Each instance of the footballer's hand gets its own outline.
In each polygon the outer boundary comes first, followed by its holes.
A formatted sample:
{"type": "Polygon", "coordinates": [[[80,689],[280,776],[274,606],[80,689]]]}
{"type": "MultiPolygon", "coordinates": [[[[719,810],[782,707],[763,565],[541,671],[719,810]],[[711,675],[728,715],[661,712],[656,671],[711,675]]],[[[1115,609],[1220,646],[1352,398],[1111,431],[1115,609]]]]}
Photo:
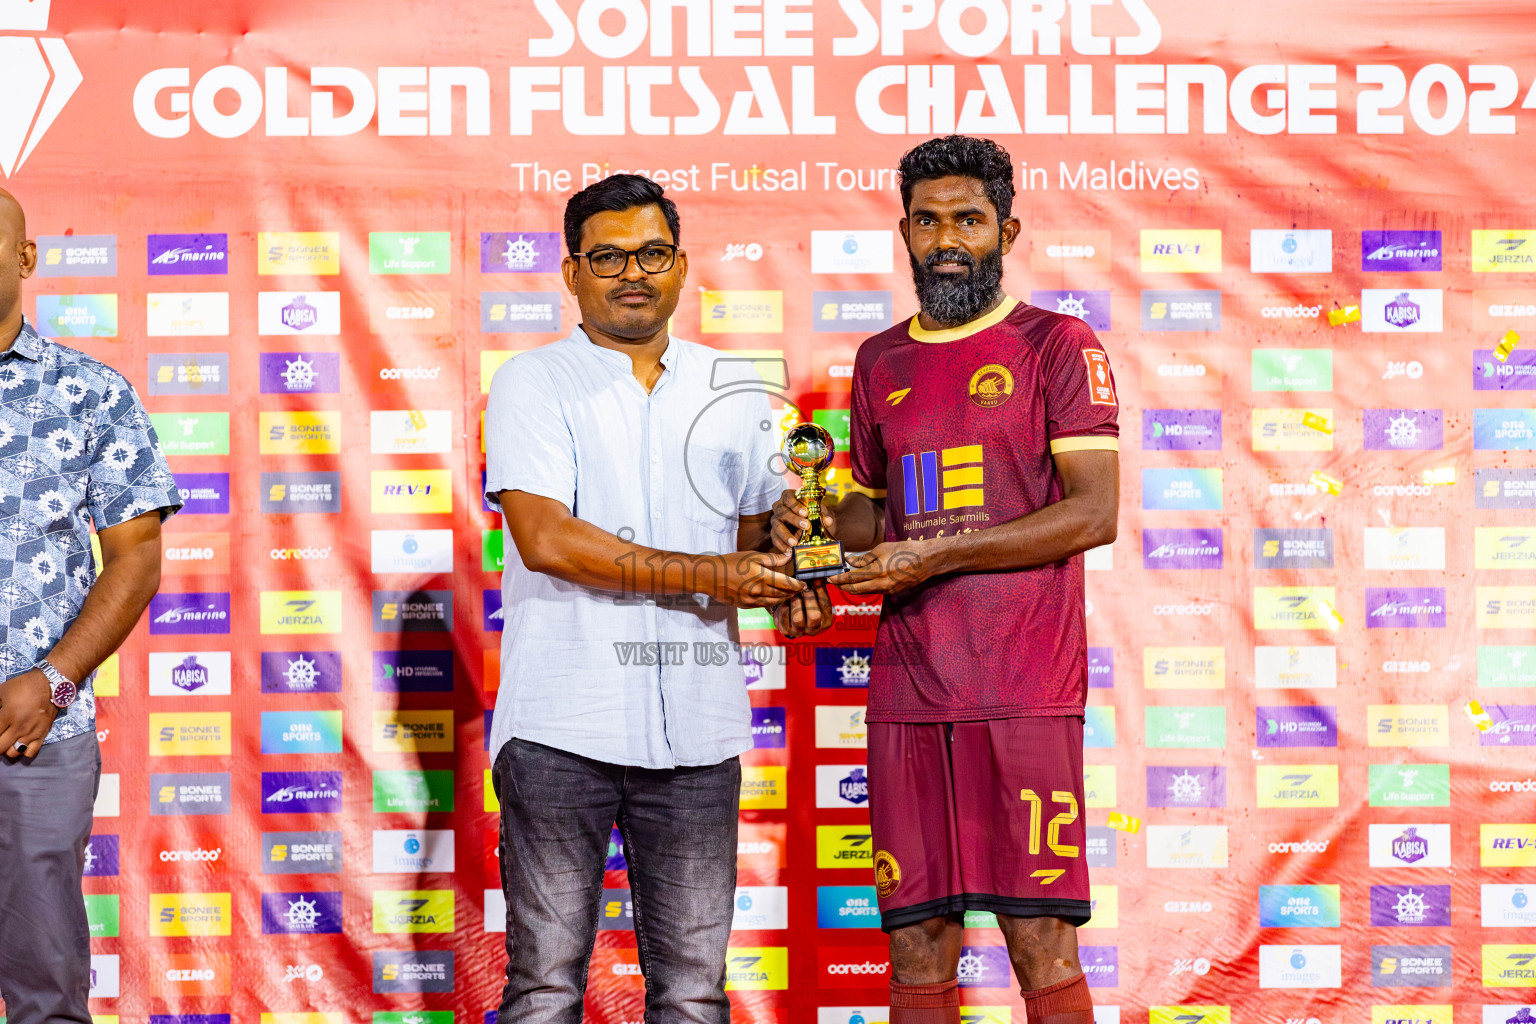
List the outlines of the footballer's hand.
{"type": "Polygon", "coordinates": [[[927,555],[921,541],[883,542],[867,552],[847,556],[848,570],[825,581],[851,594],[892,594],[904,591],[923,582],[938,572],[933,559],[927,555]]]}
{"type": "Polygon", "coordinates": [[[730,553],[724,556],[726,569],[723,580],[719,581],[718,599],[739,608],[775,607],[806,590],[804,583],[789,574],[791,559],[790,554],[749,551],[730,553]]]}
{"type": "Polygon", "coordinates": [[[831,627],[834,618],[829,595],[825,584],[818,581],[804,592],[788,599],[773,610],[774,624],[785,637],[792,638],[814,635],[831,627]]]}
{"type": "MultiPolygon", "coordinates": [[[[774,550],[787,551],[798,542],[809,526],[807,511],[803,503],[797,498],[795,490],[785,489],[772,508],[770,534],[774,550]]],[[[824,499],[821,505],[822,528],[828,537],[836,538],[835,503],[824,499]]]]}

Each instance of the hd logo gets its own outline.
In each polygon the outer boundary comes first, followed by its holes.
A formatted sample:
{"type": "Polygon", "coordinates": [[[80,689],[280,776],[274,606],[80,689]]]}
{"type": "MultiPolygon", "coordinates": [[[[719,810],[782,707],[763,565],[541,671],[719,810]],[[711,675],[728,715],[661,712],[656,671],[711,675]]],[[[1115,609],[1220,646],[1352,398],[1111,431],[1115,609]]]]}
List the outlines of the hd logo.
{"type": "MultiPolygon", "coordinates": [[[[0,127],[0,176],[9,177],[20,169],[83,81],[83,77],[64,40],[59,38],[20,36],[0,36],[0,66],[5,68],[11,99],[7,101],[12,113],[0,127]]],[[[47,30],[51,0],[0,0],[0,30],[38,32],[47,30]]]]}
{"type": "Polygon", "coordinates": [[[454,895],[452,890],[424,890],[420,891],[375,891],[373,899],[373,930],[376,934],[395,933],[452,933],[455,929],[454,895]]]}

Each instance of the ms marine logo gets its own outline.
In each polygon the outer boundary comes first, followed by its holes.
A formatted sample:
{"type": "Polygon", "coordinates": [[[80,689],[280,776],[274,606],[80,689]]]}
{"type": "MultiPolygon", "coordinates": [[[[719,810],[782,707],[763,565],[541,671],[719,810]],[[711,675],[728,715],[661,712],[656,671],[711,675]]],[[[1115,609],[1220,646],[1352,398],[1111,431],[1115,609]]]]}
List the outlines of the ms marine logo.
{"type": "Polygon", "coordinates": [[[967,390],[972,402],[981,408],[993,408],[1006,402],[1011,395],[1014,387],[1014,381],[1010,371],[1000,364],[987,364],[976,370],[970,379],[967,390]]]}

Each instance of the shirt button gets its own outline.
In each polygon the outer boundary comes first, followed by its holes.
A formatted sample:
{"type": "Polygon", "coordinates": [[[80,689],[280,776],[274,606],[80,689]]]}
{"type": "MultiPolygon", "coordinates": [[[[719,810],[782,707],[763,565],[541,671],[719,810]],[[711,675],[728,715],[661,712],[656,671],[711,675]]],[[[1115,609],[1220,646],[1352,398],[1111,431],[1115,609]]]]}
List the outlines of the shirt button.
{"type": "Polygon", "coordinates": [[[661,512],[658,510],[653,511],[653,519],[661,519],[661,512]]]}
{"type": "Polygon", "coordinates": [[[653,454],[651,459],[652,463],[659,463],[660,459],[659,454],[653,454]]]}

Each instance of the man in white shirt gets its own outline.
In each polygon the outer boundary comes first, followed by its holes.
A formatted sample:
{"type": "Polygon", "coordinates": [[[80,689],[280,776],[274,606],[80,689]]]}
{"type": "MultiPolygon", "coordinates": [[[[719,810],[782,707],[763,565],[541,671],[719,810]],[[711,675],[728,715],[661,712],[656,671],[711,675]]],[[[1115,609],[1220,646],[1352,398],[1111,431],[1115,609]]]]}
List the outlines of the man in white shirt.
{"type": "Polygon", "coordinates": [[[501,854],[509,962],[498,1024],[579,1024],[611,828],[616,822],[624,839],[649,1023],[729,1024],[724,962],[733,912],[741,752],[751,748],[750,706],[735,640],[738,607],[773,607],[780,622],[800,624],[830,616],[823,590],[814,594],[788,574],[788,557],[768,552],[768,514],[782,487],[776,427],[761,387],[733,387],[719,365],[741,362],[667,334],[688,269],[676,209],[657,184],[635,175],[615,175],[573,196],[566,208],[564,277],[583,319],[568,338],[510,359],[493,380],[486,417],[487,499],[502,508],[508,555],[503,580],[503,666],[490,744],[501,811],[501,854]]]}

